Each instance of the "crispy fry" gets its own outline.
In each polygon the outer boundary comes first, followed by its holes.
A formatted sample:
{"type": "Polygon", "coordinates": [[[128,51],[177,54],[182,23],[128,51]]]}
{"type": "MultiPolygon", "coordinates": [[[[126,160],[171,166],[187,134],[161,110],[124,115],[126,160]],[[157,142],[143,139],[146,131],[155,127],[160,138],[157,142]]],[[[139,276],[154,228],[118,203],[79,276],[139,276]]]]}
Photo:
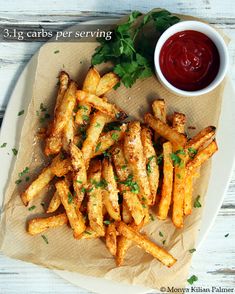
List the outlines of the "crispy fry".
{"type": "Polygon", "coordinates": [[[177,260],[169,253],[165,250],[142,235],[134,230],[134,229],[122,222],[117,223],[117,230],[120,234],[133,241],[139,246],[154,257],[158,259],[161,262],[168,267],[171,267],[177,260]]]}
{"type": "Polygon", "coordinates": [[[112,255],[114,256],[116,255],[117,247],[117,234],[116,230],[115,225],[114,223],[110,223],[107,228],[106,230],[105,237],[106,242],[106,246],[112,255]]]}
{"type": "Polygon", "coordinates": [[[93,239],[98,238],[103,236],[103,235],[101,236],[96,232],[89,227],[87,227],[85,231],[81,234],[79,235],[77,239],[93,239]]]}
{"type": "Polygon", "coordinates": [[[143,147],[145,159],[146,161],[147,173],[150,186],[150,189],[152,197],[152,206],[155,202],[159,180],[159,170],[157,162],[157,158],[155,150],[152,143],[152,135],[151,130],[146,127],[143,127],[141,131],[141,139],[143,147]]]}
{"type": "Polygon", "coordinates": [[[191,148],[197,150],[208,141],[214,137],[216,129],[214,126],[208,126],[201,131],[191,139],[190,139],[188,143],[187,141],[186,148],[191,148]]]}
{"type": "Polygon", "coordinates": [[[101,135],[98,141],[97,145],[100,146],[98,151],[93,154],[93,157],[100,155],[109,148],[114,145],[117,141],[121,140],[124,136],[127,126],[128,125],[124,124],[120,127],[120,130],[113,130],[103,134],[104,135],[101,135]]]}
{"type": "Polygon", "coordinates": [[[186,117],[185,114],[177,112],[175,112],[173,116],[173,120],[172,125],[173,123],[173,128],[177,130],[180,133],[184,134],[185,132],[186,117]]]}
{"type": "Polygon", "coordinates": [[[122,220],[127,224],[131,223],[133,220],[131,213],[127,205],[125,200],[123,198],[122,207],[122,220]]]}
{"type": "Polygon", "coordinates": [[[61,102],[68,87],[70,78],[69,77],[68,73],[64,72],[66,71],[61,71],[59,75],[59,87],[57,95],[55,110],[55,113],[58,108],[61,102]]]}
{"type": "Polygon", "coordinates": [[[104,188],[102,192],[103,198],[103,203],[105,206],[109,215],[115,220],[121,220],[120,213],[120,209],[118,201],[118,194],[119,190],[117,189],[117,185],[112,165],[108,158],[103,159],[102,170],[102,177],[107,185],[108,186],[104,188]]]}
{"type": "Polygon", "coordinates": [[[53,122],[50,136],[46,139],[45,154],[48,156],[52,154],[55,154],[59,152],[62,145],[61,134],[64,128],[67,124],[71,116],[72,116],[76,101],[76,92],[77,86],[75,82],[71,81],[68,88],[65,93],[58,106],[56,109],[54,116],[54,120],[53,122]],[[61,144],[60,142],[61,139],[61,144]]]}
{"type": "Polygon", "coordinates": [[[214,139],[207,147],[202,150],[198,152],[192,160],[188,162],[187,166],[187,170],[190,172],[192,172],[194,170],[198,167],[199,167],[213,155],[218,149],[217,143],[214,139]]]}
{"type": "Polygon", "coordinates": [[[69,158],[65,159],[61,159],[63,158],[59,155],[56,157],[55,157],[51,165],[51,170],[55,176],[60,177],[65,175],[71,170],[72,170],[71,162],[69,158]]]}
{"type": "Polygon", "coordinates": [[[160,119],[162,122],[166,123],[166,105],[164,100],[162,99],[158,99],[154,101],[152,105],[153,112],[155,117],[156,118],[160,119]]]}
{"type": "Polygon", "coordinates": [[[128,250],[131,246],[133,242],[129,239],[122,235],[117,237],[117,243],[116,260],[116,264],[117,266],[121,266],[123,264],[124,260],[125,257],[128,250]]]}
{"type": "Polygon", "coordinates": [[[139,225],[141,223],[145,216],[145,212],[143,207],[137,195],[137,194],[134,193],[129,191],[125,191],[124,193],[123,191],[123,199],[124,199],[129,210],[134,220],[135,224],[139,225]]]}
{"type": "Polygon", "coordinates": [[[81,213],[76,208],[74,204],[74,198],[69,189],[68,182],[67,184],[66,180],[62,180],[56,183],[56,188],[60,196],[61,200],[62,203],[65,209],[70,224],[72,229],[73,229],[73,234],[74,238],[78,238],[79,235],[86,230],[85,222],[81,213]]]}
{"type": "Polygon", "coordinates": [[[71,143],[70,143],[69,147],[71,158],[71,160],[74,172],[73,179],[73,184],[74,190],[76,193],[77,199],[76,206],[77,204],[77,209],[79,209],[85,194],[83,187],[86,186],[87,182],[87,175],[85,163],[82,152],[75,144],[71,143]]]}
{"type": "Polygon", "coordinates": [[[143,148],[141,140],[141,132],[140,123],[137,121],[129,122],[128,131],[125,135],[124,142],[124,150],[125,156],[133,173],[135,179],[139,187],[139,194],[142,201],[145,204],[151,205],[153,202],[153,198],[150,191],[150,187],[147,175],[144,155],[143,148]]]}
{"type": "Polygon", "coordinates": [[[78,90],[76,95],[77,95],[78,102],[79,101],[83,101],[91,106],[104,113],[113,118],[116,118],[121,120],[126,118],[127,116],[124,111],[123,111],[120,109],[115,105],[108,102],[107,103],[103,97],[103,99],[93,94],[90,94],[84,91],[80,90],[78,90]]]}
{"type": "Polygon", "coordinates": [[[48,207],[47,212],[47,213],[51,213],[56,211],[59,207],[61,203],[60,197],[57,191],[56,191],[51,199],[51,200],[48,207]]]}
{"type": "Polygon", "coordinates": [[[108,73],[102,76],[97,87],[95,95],[96,94],[97,96],[101,96],[103,95],[109,91],[119,82],[119,78],[118,77],[115,73],[111,72],[108,73]]]}
{"type": "Polygon", "coordinates": [[[62,226],[67,223],[68,219],[65,213],[64,213],[53,216],[46,218],[39,218],[31,219],[28,223],[28,233],[32,235],[35,235],[41,233],[50,228],[54,228],[62,226]]]}
{"type": "Polygon", "coordinates": [[[168,140],[179,149],[180,148],[185,146],[186,142],[186,137],[182,134],[178,132],[166,124],[161,121],[160,119],[156,118],[155,118],[149,113],[148,112],[145,116],[145,122],[156,132],[161,136],[168,140]]]}
{"type": "Polygon", "coordinates": [[[189,174],[191,175],[187,175],[185,181],[185,190],[184,207],[184,214],[186,215],[190,215],[192,212],[192,202],[193,184],[193,175],[189,174]]]}
{"type": "Polygon", "coordinates": [[[98,144],[99,137],[102,131],[104,126],[108,119],[106,115],[100,112],[95,112],[92,117],[90,124],[87,130],[87,136],[84,142],[83,143],[82,149],[83,157],[85,161],[86,168],[88,168],[90,160],[93,154],[94,153],[98,151],[97,142],[98,144]]]}
{"type": "Polygon", "coordinates": [[[91,229],[92,229],[100,235],[98,236],[104,236],[105,232],[104,230],[102,206],[103,206],[102,199],[102,191],[99,184],[101,180],[101,162],[97,160],[92,162],[92,164],[88,173],[88,180],[90,184],[89,184],[87,193],[88,197],[88,202],[87,206],[88,212],[88,217],[91,229]]]}
{"type": "Polygon", "coordinates": [[[158,214],[158,218],[163,220],[167,218],[168,213],[171,202],[172,197],[173,179],[173,165],[172,160],[170,156],[172,152],[172,144],[169,142],[167,142],[163,144],[163,176],[162,193],[159,205],[158,214]]]}
{"type": "Polygon", "coordinates": [[[75,134],[74,127],[74,119],[73,115],[71,115],[68,122],[67,123],[64,128],[63,133],[62,143],[63,145],[63,149],[68,152],[69,150],[69,143],[74,141],[74,132],[75,134]]]}

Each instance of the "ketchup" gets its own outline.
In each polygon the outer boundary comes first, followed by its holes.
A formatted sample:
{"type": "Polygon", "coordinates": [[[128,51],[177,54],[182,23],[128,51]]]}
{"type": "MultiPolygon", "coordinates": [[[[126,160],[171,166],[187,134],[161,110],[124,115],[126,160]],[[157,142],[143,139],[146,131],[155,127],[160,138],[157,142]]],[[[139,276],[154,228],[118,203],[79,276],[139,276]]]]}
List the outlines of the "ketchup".
{"type": "Polygon", "coordinates": [[[194,91],[202,89],[209,85],[215,78],[219,70],[220,60],[219,53],[217,48],[210,38],[208,38],[205,34],[191,30],[186,30],[175,34],[166,41],[163,46],[160,53],[160,68],[165,78],[174,86],[182,90],[190,91],[194,91]]]}

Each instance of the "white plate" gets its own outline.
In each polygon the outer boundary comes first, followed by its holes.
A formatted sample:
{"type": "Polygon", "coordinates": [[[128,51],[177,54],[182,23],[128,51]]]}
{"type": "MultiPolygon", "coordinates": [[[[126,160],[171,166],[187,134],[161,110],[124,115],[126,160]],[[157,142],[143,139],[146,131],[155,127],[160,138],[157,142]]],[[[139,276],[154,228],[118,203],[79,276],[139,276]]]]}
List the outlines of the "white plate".
{"type": "MultiPolygon", "coordinates": [[[[232,172],[233,164],[235,157],[235,128],[233,127],[235,124],[235,92],[229,77],[225,87],[222,108],[217,135],[219,150],[213,158],[212,172],[206,197],[206,201],[202,218],[200,232],[197,241],[197,247],[202,243],[214,222],[221,205],[229,183],[232,172]]],[[[2,203],[7,181],[13,167],[15,158],[12,153],[12,148],[18,148],[19,139],[24,118],[24,115],[18,117],[18,112],[24,109],[26,113],[32,94],[32,90],[37,62],[37,53],[26,66],[16,84],[9,101],[1,128],[0,139],[0,145],[6,141],[7,145],[5,148],[0,148],[0,157],[1,161],[0,176],[1,181],[0,186],[0,204],[2,203]]],[[[80,287],[82,287],[94,292],[105,294],[128,293],[133,294],[150,292],[152,290],[138,286],[133,286],[117,283],[100,278],[95,278],[65,271],[59,271],[54,271],[63,278],[80,287]]],[[[113,23],[113,20],[100,20],[85,23],[96,23],[100,24],[113,23]]]]}

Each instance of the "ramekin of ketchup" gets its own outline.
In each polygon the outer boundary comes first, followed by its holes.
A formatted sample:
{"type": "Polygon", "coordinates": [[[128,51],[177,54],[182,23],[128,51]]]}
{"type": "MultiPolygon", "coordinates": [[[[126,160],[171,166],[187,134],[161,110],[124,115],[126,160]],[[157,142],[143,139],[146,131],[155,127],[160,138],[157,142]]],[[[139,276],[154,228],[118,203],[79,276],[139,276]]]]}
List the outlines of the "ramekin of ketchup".
{"type": "Polygon", "coordinates": [[[172,92],[185,96],[198,96],[209,92],[219,85],[226,73],[228,66],[228,53],[226,45],[223,39],[217,31],[210,26],[204,23],[196,21],[183,21],[174,25],[165,31],[158,40],[155,50],[154,58],[156,74],[161,83],[172,92]]]}

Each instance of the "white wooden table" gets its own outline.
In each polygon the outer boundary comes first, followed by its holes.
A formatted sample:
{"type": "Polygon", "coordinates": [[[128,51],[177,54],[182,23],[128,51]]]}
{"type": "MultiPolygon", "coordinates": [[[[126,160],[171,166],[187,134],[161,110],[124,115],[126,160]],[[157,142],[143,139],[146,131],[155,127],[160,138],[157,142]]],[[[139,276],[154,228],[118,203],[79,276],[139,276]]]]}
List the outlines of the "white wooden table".
{"type": "MultiPolygon", "coordinates": [[[[28,0],[14,0],[8,1],[0,0],[0,24],[41,24],[50,23],[66,27],[70,25],[97,17],[101,18],[120,17],[128,13],[132,10],[138,10],[145,12],[155,7],[163,7],[173,12],[193,15],[204,19],[225,31],[235,41],[235,8],[233,0],[174,0],[134,0],[117,0],[113,1],[103,0],[98,1],[92,0],[81,1],[73,0],[60,1],[56,0],[51,1],[43,0],[32,1],[28,0]]],[[[235,238],[235,169],[230,185],[215,223],[206,240],[198,251],[194,255],[193,262],[191,268],[191,274],[197,275],[199,279],[195,286],[212,288],[212,286],[235,287],[235,252],[234,248],[235,238]],[[229,236],[225,237],[228,232],[229,236]]],[[[0,293],[89,293],[84,289],[76,287],[63,280],[51,271],[34,265],[10,259],[0,254],[0,293]]],[[[3,113],[14,85],[26,63],[41,45],[40,43],[0,43],[0,109],[3,113]]],[[[229,46],[232,79],[235,81],[235,42],[229,46]]]]}

